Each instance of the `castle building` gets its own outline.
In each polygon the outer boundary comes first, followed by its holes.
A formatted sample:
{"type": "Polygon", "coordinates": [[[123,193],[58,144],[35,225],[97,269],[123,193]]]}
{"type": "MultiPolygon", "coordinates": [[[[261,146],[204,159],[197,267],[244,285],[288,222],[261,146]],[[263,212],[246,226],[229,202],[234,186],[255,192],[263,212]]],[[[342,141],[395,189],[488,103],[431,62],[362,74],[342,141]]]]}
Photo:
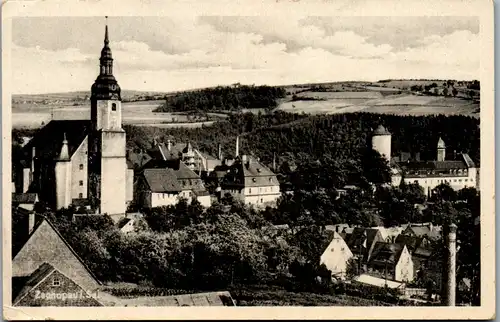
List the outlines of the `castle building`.
{"type": "Polygon", "coordinates": [[[122,127],[122,112],[120,88],[113,74],[113,59],[109,45],[108,28],[106,24],[104,42],[100,60],[100,72],[91,89],[91,111],[90,120],[53,120],[38,131],[30,142],[23,148],[24,160],[14,162],[16,169],[16,191],[38,193],[40,200],[52,206],[56,209],[66,208],[73,204],[86,204],[97,213],[122,214],[126,212],[127,205],[133,198],[133,169],[126,161],[126,134],[122,127]]]}
{"type": "Polygon", "coordinates": [[[239,155],[239,139],[237,136],[236,143],[236,157],[234,161],[231,165],[225,165],[226,173],[222,179],[220,185],[221,191],[221,196],[230,195],[235,199],[239,200],[245,203],[261,207],[270,206],[275,206],[277,201],[281,194],[279,182],[275,173],[253,157],[245,155],[239,155]]]}
{"type": "Polygon", "coordinates": [[[477,169],[473,161],[467,153],[459,153],[453,161],[446,158],[446,144],[440,137],[437,143],[436,156],[436,160],[420,160],[420,155],[418,152],[412,159],[408,153],[403,153],[399,156],[391,156],[391,133],[381,125],[374,131],[372,138],[372,147],[388,160],[390,164],[392,175],[392,185],[397,186],[403,182],[407,184],[417,183],[424,188],[424,192],[429,196],[434,188],[441,184],[448,184],[455,190],[459,190],[468,187],[477,188],[477,169]]]}

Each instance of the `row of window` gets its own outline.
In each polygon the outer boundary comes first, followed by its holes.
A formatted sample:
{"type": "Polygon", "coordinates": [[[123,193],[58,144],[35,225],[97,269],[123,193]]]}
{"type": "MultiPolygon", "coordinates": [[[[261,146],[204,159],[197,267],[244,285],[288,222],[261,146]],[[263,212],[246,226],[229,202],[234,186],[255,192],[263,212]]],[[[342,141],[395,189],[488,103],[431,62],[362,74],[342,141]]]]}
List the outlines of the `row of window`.
{"type": "MultiPolygon", "coordinates": [[[[448,179],[437,179],[437,182],[438,184],[443,183],[448,183],[457,182],[461,183],[463,180],[463,182],[467,182],[470,180],[466,178],[467,179],[452,179],[454,180],[448,179]]],[[[433,180],[429,180],[429,183],[432,184],[433,182],[433,180]]],[[[415,180],[414,183],[419,183],[418,180],[415,180]]],[[[424,180],[424,183],[427,184],[427,180],[424,180]]],[[[471,177],[470,181],[473,182],[473,180],[471,177]]]]}
{"type": "Polygon", "coordinates": [[[451,169],[447,172],[443,171],[429,170],[416,170],[412,171],[412,174],[418,175],[422,175],[447,174],[463,175],[467,175],[468,171],[467,169],[451,169]]]}
{"type": "MultiPolygon", "coordinates": [[[[274,186],[270,186],[272,187],[259,187],[258,189],[259,193],[266,192],[273,192],[274,190],[274,186]]],[[[252,188],[249,188],[249,194],[253,193],[252,192],[252,188]]],[[[256,189],[255,187],[254,189],[256,189]]]]}

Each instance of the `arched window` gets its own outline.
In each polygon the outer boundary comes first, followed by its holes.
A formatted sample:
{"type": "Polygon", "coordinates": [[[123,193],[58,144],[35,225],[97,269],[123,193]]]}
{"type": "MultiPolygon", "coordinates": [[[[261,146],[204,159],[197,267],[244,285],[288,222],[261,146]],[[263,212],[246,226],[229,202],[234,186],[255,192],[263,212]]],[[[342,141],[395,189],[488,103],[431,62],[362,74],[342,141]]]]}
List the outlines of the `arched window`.
{"type": "Polygon", "coordinates": [[[112,111],[116,111],[116,103],[112,103],[112,111]]]}

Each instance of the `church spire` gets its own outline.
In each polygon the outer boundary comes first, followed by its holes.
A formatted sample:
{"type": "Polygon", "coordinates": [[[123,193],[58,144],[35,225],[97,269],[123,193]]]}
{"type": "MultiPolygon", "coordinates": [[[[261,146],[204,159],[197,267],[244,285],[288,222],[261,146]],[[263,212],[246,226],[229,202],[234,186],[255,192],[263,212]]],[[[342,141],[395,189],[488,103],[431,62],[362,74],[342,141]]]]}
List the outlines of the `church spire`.
{"type": "Polygon", "coordinates": [[[121,98],[120,92],[121,92],[120,88],[113,74],[113,61],[111,49],[109,45],[110,42],[109,39],[107,16],[106,17],[105,31],[104,38],[104,45],[101,51],[100,60],[99,58],[100,66],[100,71],[98,76],[92,88],[92,97],[96,99],[113,99],[120,100],[121,98]]]}
{"type": "Polygon", "coordinates": [[[104,43],[105,45],[109,45],[108,29],[108,27],[107,20],[108,16],[105,16],[106,20],[105,31],[105,36],[104,43]]]}
{"type": "Polygon", "coordinates": [[[61,161],[65,161],[69,160],[69,153],[68,146],[68,142],[66,138],[66,133],[64,133],[62,145],[61,151],[59,156],[59,160],[61,161]]]}

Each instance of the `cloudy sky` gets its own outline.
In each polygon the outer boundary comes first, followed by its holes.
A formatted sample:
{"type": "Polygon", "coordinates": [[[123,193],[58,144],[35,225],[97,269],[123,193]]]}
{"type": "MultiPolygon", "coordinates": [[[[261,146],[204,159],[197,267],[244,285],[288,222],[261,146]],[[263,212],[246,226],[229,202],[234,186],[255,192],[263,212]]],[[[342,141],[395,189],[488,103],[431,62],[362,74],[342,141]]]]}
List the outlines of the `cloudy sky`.
{"type": "MultiPolygon", "coordinates": [[[[153,91],[169,91],[235,83],[250,84],[284,84],[352,80],[373,80],[399,78],[479,79],[480,42],[478,18],[470,17],[314,17],[294,18],[283,15],[283,17],[219,17],[215,16],[197,17],[111,17],[108,22],[112,52],[115,60],[114,73],[122,89],[153,91]]],[[[41,93],[89,90],[98,72],[98,59],[103,43],[105,17],[27,17],[12,19],[12,84],[14,93],[41,93]]]]}

